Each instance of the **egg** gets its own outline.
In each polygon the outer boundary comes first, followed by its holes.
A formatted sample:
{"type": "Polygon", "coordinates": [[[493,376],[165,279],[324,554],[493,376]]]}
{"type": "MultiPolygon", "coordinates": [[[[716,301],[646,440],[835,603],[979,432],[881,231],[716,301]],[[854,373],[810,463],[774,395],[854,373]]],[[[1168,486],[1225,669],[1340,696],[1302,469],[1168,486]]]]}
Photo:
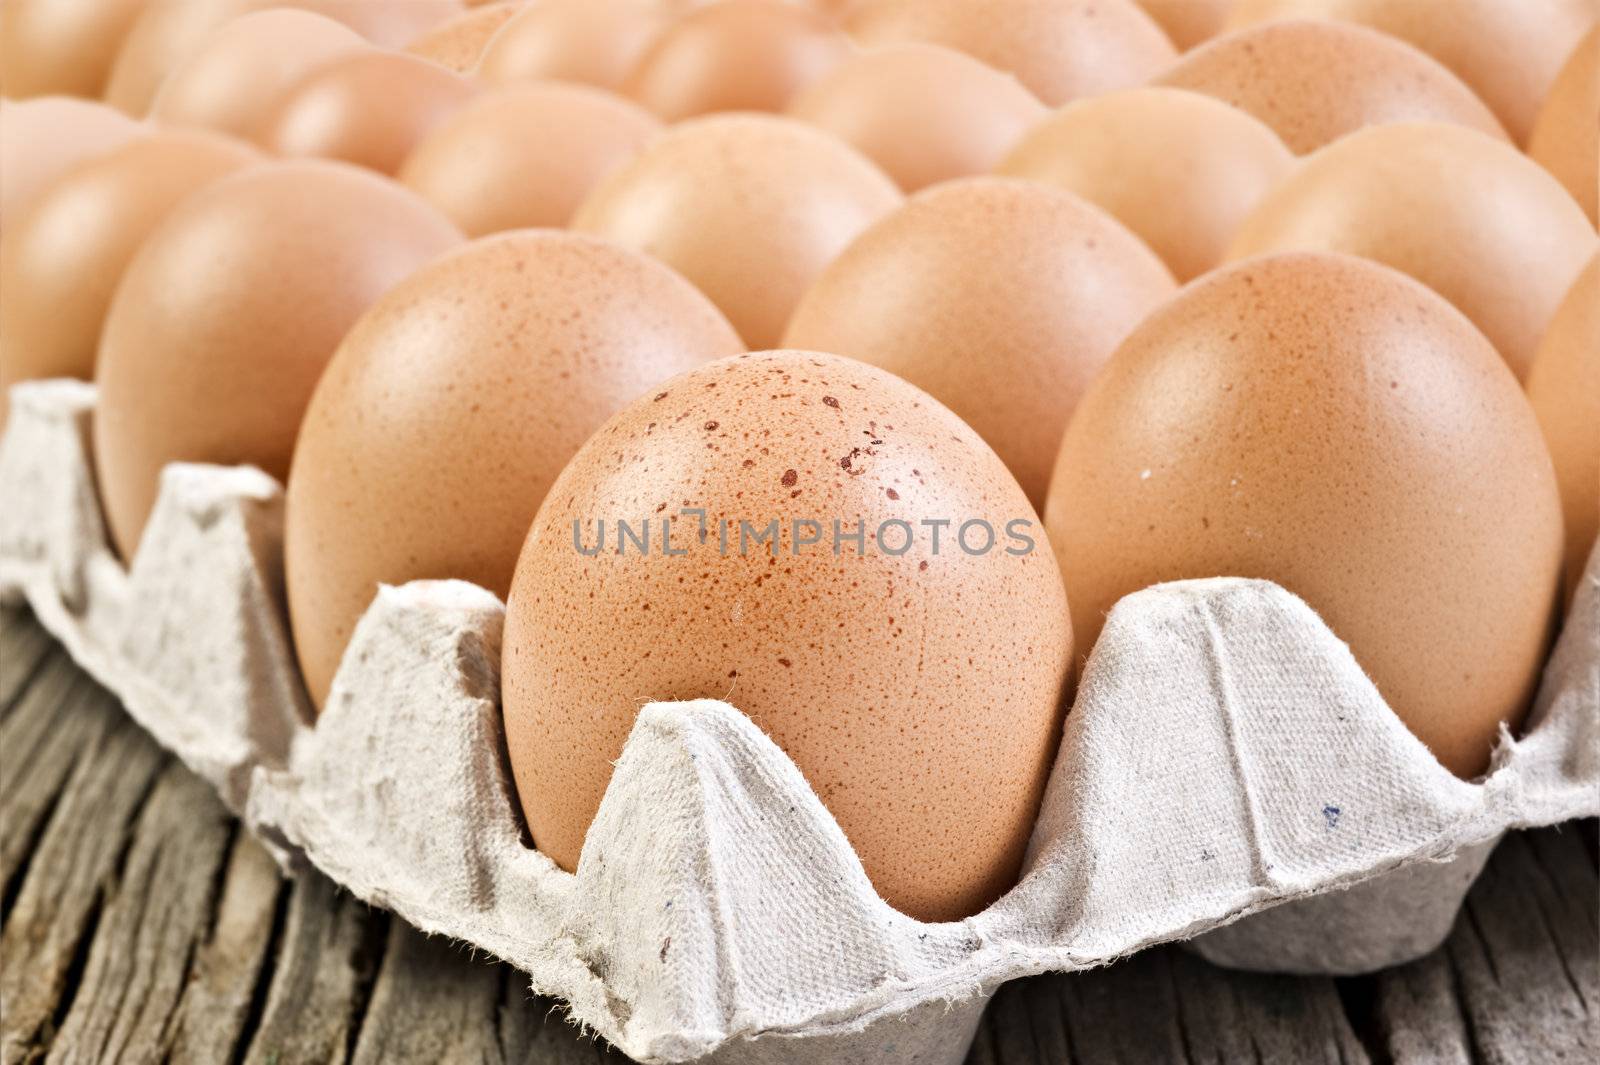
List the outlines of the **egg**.
{"type": "Polygon", "coordinates": [[[803,6],[779,0],[719,0],[682,16],[655,39],[623,84],[625,92],[665,120],[673,121],[717,111],[783,111],[797,93],[832,69],[851,52],[850,41],[831,19],[803,6]]]}
{"type": "Polygon", "coordinates": [[[917,40],[953,47],[1015,76],[1047,105],[1056,106],[1077,98],[1141,84],[1159,73],[1174,60],[1174,48],[1154,21],[1131,0],[991,0],[985,4],[963,0],[866,0],[851,12],[847,28],[865,46],[917,40]]]}
{"type": "Polygon", "coordinates": [[[151,116],[159,122],[208,128],[254,138],[290,90],[313,70],[337,58],[370,49],[366,40],[343,24],[310,11],[282,8],[247,13],[221,26],[172,70],[159,89],[151,107],[151,116]]]}
{"type": "Polygon", "coordinates": [[[660,123],[642,108],[609,92],[578,84],[553,82],[513,86],[491,91],[466,104],[419,144],[398,174],[400,180],[444,211],[469,237],[522,227],[564,227],[597,183],[636,155],[661,129],[660,123]]]}
{"type": "Polygon", "coordinates": [[[1149,244],[1183,282],[1220,263],[1238,226],[1265,194],[1291,171],[1294,157],[1271,129],[1242,111],[1207,96],[1176,89],[1142,87],[1073,102],[1033,129],[996,169],[997,173],[1059,185],[1108,210],[1149,244]]]}
{"type": "Polygon", "coordinates": [[[387,174],[395,173],[420,142],[476,93],[473,83],[432,62],[402,53],[367,51],[344,56],[317,68],[292,87],[265,121],[259,138],[269,149],[287,156],[313,156],[347,161],[387,174]]]}
{"type": "Polygon", "coordinates": [[[102,92],[123,37],[148,0],[6,0],[0,7],[0,93],[15,98],[57,94],[96,98],[102,92]]]}
{"type": "Polygon", "coordinates": [[[317,378],[350,326],[384,291],[420,266],[459,243],[460,235],[442,215],[408,190],[365,170],[323,161],[264,163],[219,181],[184,201],[146,240],[123,275],[104,324],[97,366],[98,399],[93,451],[105,515],[114,545],[124,560],[131,559],[155,500],[161,468],[173,461],[255,465],[280,480],[287,476],[295,434],[317,378]]]}
{"type": "Polygon", "coordinates": [[[1238,0],[1228,23],[1233,28],[1287,18],[1335,19],[1365,25],[1411,43],[1450,68],[1485,101],[1518,144],[1525,142],[1540,104],[1566,58],[1595,19],[1595,0],[1306,0],[1238,0]]]}
{"type": "Polygon", "coordinates": [[[1221,31],[1236,0],[1137,0],[1140,6],[1157,22],[1180,51],[1186,51],[1217,35],[1221,31]]]}
{"type": "Polygon", "coordinates": [[[22,101],[0,100],[0,232],[10,224],[9,220],[56,177],[76,164],[111,150],[147,131],[117,110],[97,103],[59,95],[22,101]]]}
{"type": "Polygon", "coordinates": [[[1529,139],[1528,154],[1557,177],[1584,209],[1593,224],[1597,219],[1597,202],[1600,198],[1600,24],[1587,34],[1568,60],[1549,92],[1529,139]]]}
{"type": "Polygon", "coordinates": [[[921,920],[957,920],[983,909],[1014,883],[1057,745],[1073,637],[1061,584],[1042,532],[1019,523],[1031,514],[1026,498],[992,451],[961,420],[914,387],[874,367],[825,354],[781,350],[723,359],[672,379],[613,418],[581,449],[547,494],[518,560],[508,604],[502,654],[503,705],[510,762],[534,844],[564,869],[575,869],[592,819],[640,706],[649,700],[726,699],[747,714],[792,757],[849,839],[876,889],[892,906],[921,920]],[[650,549],[615,551],[616,521],[651,527],[650,549]],[[935,553],[926,522],[951,522],[935,553]],[[591,556],[602,519],[613,539],[591,556]],[[708,515],[704,539],[688,507],[708,515]],[[775,534],[766,547],[751,538],[764,529],[775,534]]]}
{"type": "Polygon", "coordinates": [[[1542,428],[1554,462],[1565,520],[1567,589],[1569,603],[1582,576],[1600,526],[1600,258],[1591,259],[1554,316],[1534,361],[1527,382],[1527,393],[1542,428]]]}
{"type": "Polygon", "coordinates": [[[908,193],[941,181],[988,172],[1031,126],[1049,114],[1044,105],[1013,78],[955,50],[935,45],[914,42],[880,47],[848,59],[800,94],[791,104],[787,114],[833,133],[873,160],[908,193]]]}
{"type": "Polygon", "coordinates": [[[338,350],[308,409],[289,481],[286,534],[287,588],[296,649],[313,701],[323,706],[349,636],[380,585],[422,578],[460,578],[506,596],[524,538],[543,497],[567,461],[606,419],[670,375],[743,349],[729,324],[697,290],[659,262],[596,238],[555,232],[523,232],[479,240],[419,271],[376,303],[338,350]]]}
{"type": "Polygon", "coordinates": [[[539,0],[509,20],[486,47],[477,73],[495,85],[550,79],[575,81],[618,90],[647,47],[669,20],[660,6],[639,0],[539,0]]]}
{"type": "Polygon", "coordinates": [[[4,409],[3,389],[20,380],[59,377],[92,378],[102,323],[123,271],[146,237],[189,195],[259,157],[248,144],[201,132],[163,131],[141,138],[71,169],[35,198],[0,238],[0,412],[4,409]]]}
{"type": "Polygon", "coordinates": [[[694,119],[667,130],[634,159],[600,183],[574,216],[572,228],[601,235],[655,255],[688,277],[722,310],[751,349],[776,345],[796,304],[825,266],[863,229],[902,201],[891,180],[851,147],[806,124],[774,116],[743,114],[694,119]]]}
{"type": "Polygon", "coordinates": [[[1436,294],[1396,271],[1351,256],[1292,252],[1238,263],[1194,282],[1147,319],[1120,346],[1079,406],[1066,433],[1049,492],[1045,521],[1063,572],[1081,650],[1092,647],[1107,612],[1123,596],[1164,580],[1232,576],[1272,580],[1300,597],[1343,639],[1392,709],[1448,770],[1467,778],[1483,772],[1502,723],[1516,728],[1534,691],[1548,644],[1561,560],[1561,516],[1554,475],[1535,420],[1514,378],[1470,322],[1436,294]]]}
{"type": "Polygon", "coordinates": [[[1291,20],[1244,28],[1210,42],[1187,54],[1157,80],[1159,84],[1205,93],[1246,111],[1273,129],[1293,152],[1306,154],[1364,126],[1401,122],[1452,122],[1504,139],[1504,130],[1489,108],[1454,74],[1431,56],[1395,37],[1355,24],[1309,20],[1291,20]]]}
{"type": "Polygon", "coordinates": [[[859,359],[902,377],[950,408],[985,440],[1016,478],[1034,507],[1040,510],[1068,417],[1095,374],[1126,334],[1176,289],[1171,276],[1156,255],[1113,218],[1070,193],[1030,182],[980,176],[927,189],[865,231],[829,266],[802,300],[783,340],[784,347],[824,351],[859,359]]]}
{"type": "Polygon", "coordinates": [[[1456,125],[1399,124],[1365,128],[1319,150],[1262,200],[1240,228],[1229,255],[1234,258],[1289,249],[1338,251],[1365,256],[1407,272],[1448,298],[1487,335],[1519,378],[1524,376],[1553,312],[1596,246],[1596,235],[1579,207],[1553,177],[1506,143],[1456,125]]]}
{"type": "Polygon", "coordinates": [[[405,51],[437,63],[458,73],[466,74],[475,71],[488,44],[509,19],[525,9],[521,0],[500,1],[473,8],[427,31],[406,46],[405,51]]]}

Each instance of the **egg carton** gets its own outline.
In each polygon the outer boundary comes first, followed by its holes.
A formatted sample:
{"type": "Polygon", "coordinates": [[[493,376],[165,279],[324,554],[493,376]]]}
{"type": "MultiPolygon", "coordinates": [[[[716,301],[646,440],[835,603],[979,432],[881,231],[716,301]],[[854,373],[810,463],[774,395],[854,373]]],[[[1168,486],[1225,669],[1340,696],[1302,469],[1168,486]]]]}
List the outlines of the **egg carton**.
{"type": "Polygon", "coordinates": [[[1303,602],[1270,582],[1221,578],[1165,584],[1125,598],[1110,615],[1070,712],[1018,886],[978,916],[930,925],[897,913],[878,897],[840,829],[789,758],[736,707],[714,700],[647,704],[640,713],[572,875],[529,846],[513,792],[497,702],[502,603],[485,589],[451,580],[382,588],[354,634],[324,712],[314,723],[287,637],[281,574],[282,488],[255,469],[170,465],[139,554],[126,570],[108,550],[87,446],[96,394],[89,384],[61,381],[16,386],[0,455],[0,595],[26,598],[42,624],[159,740],[209,781],[287,867],[313,865],[366,901],[500,957],[526,972],[535,991],[567,1001],[572,1017],[638,1061],[955,1063],[962,1060],[989,994],[1010,978],[1098,966],[1158,942],[1180,940],[1222,964],[1285,972],[1350,974],[1416,958],[1443,941],[1466,891],[1502,832],[1600,813],[1600,555],[1591,562],[1522,737],[1502,735],[1486,777],[1470,783],[1448,773],[1395,717],[1345,647],[1303,602]]]}

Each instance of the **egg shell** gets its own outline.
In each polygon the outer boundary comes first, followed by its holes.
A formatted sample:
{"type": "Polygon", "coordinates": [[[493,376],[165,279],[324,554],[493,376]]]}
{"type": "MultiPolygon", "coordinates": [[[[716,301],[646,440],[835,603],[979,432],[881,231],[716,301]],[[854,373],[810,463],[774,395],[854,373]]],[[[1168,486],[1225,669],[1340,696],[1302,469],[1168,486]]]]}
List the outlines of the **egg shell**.
{"type": "Polygon", "coordinates": [[[1562,69],[1543,105],[1529,140],[1528,154],[1560,180],[1588,215],[1592,224],[1597,221],[1597,202],[1600,198],[1600,25],[1596,25],[1583,39],[1562,69]]]}
{"type": "Polygon", "coordinates": [[[435,63],[403,53],[368,51],[338,58],[317,68],[292,87],[265,122],[260,137],[269,149],[287,156],[312,156],[346,161],[387,174],[394,174],[423,139],[473,96],[477,88],[469,81],[435,63]]]}
{"type": "Polygon", "coordinates": [[[618,90],[650,43],[669,21],[662,6],[643,0],[540,0],[507,22],[486,48],[477,73],[495,85],[551,79],[575,81],[618,90]]]}
{"type": "Polygon", "coordinates": [[[511,2],[495,2],[475,7],[425,32],[406,46],[405,51],[437,63],[455,72],[465,74],[475,71],[488,44],[509,19],[524,9],[523,0],[511,0],[511,2]]]}
{"type": "Polygon", "coordinates": [[[0,100],[0,232],[33,197],[73,165],[109,151],[148,131],[119,111],[98,103],[64,96],[49,96],[20,101],[0,100]]]}
{"type": "MultiPolygon", "coordinates": [[[[865,364],[822,354],[786,351],[737,356],[674,378],[615,418],[581,449],[550,491],[519,558],[507,610],[501,677],[507,741],[518,792],[535,844],[566,870],[576,867],[587,830],[638,710],[646,701],[722,697],[743,710],[792,757],[851,842],[878,892],[894,907],[922,920],[955,920],[984,908],[1014,883],[1057,743],[1073,643],[1065,599],[1042,533],[1033,525],[1034,551],[1007,555],[1006,524],[1031,514],[1027,500],[996,457],[962,421],[908,383],[865,364]],[[787,531],[776,555],[753,543],[741,554],[738,528],[725,555],[713,525],[722,517],[756,526],[805,518],[820,522],[823,541],[794,554],[787,531]],[[651,551],[583,555],[574,546],[575,520],[591,550],[598,519],[654,523],[651,551]],[[926,532],[901,555],[878,551],[876,528],[885,521],[954,521],[935,556],[926,532]],[[967,555],[954,544],[957,524],[986,519],[997,532],[997,547],[967,555]],[[832,521],[860,521],[871,540],[832,553],[832,521]],[[697,543],[697,518],[678,514],[686,506],[706,509],[707,538],[697,543]],[[674,556],[662,554],[661,522],[671,522],[674,556]]],[[[881,542],[892,551],[905,533],[890,530],[881,542]]]]}
{"type": "Polygon", "coordinates": [[[865,231],[823,273],[797,309],[783,342],[785,347],[824,351],[856,358],[897,374],[946,405],[978,432],[1011,471],[1035,508],[1040,510],[1068,417],[1096,372],[1130,330],[1176,290],[1170,273],[1149,249],[1113,218],[1072,194],[1032,182],[983,177],[946,183],[920,193],[865,231]]]}
{"type": "Polygon", "coordinates": [[[198,190],[260,157],[253,147],[233,139],[201,132],[163,131],[146,136],[70,169],[34,199],[0,238],[0,414],[5,406],[3,391],[16,381],[55,377],[92,378],[101,329],[116,286],[143,241],[180,202],[198,190]]]}
{"type": "Polygon", "coordinates": [[[785,0],[720,0],[685,14],[657,36],[624,82],[624,91],[667,122],[718,111],[783,111],[796,94],[838,65],[853,51],[849,38],[825,15],[785,0]]]}
{"type": "Polygon", "coordinates": [[[988,172],[1049,110],[1016,80],[963,53],[938,45],[913,42],[876,48],[848,59],[793,100],[787,114],[833,133],[873,160],[908,193],[941,181],[988,172]]]}
{"type": "Polygon", "coordinates": [[[1246,111],[1273,129],[1293,152],[1304,155],[1364,126],[1401,122],[1452,122],[1503,139],[1507,136],[1495,115],[1454,73],[1423,51],[1393,36],[1355,24],[1314,20],[1291,20],[1248,27],[1229,33],[1188,53],[1158,79],[1159,84],[1205,93],[1246,111]]]}
{"type": "Polygon", "coordinates": [[[97,98],[104,88],[122,39],[148,0],[6,0],[0,7],[0,93],[13,98],[58,94],[97,98]]]}
{"type": "Polygon", "coordinates": [[[156,496],[160,471],[170,461],[255,465],[280,480],[287,477],[295,433],[317,378],[350,326],[384,291],[418,267],[460,242],[460,235],[442,215],[408,190],[365,170],[323,161],[264,163],[217,182],[179,205],[144,243],[117,288],[103,331],[97,369],[99,391],[93,447],[102,500],[113,542],[124,560],[131,559],[156,496]]]}
{"type": "Polygon", "coordinates": [[[379,586],[426,578],[460,578],[506,596],[524,538],[543,497],[567,461],[608,417],[672,374],[742,350],[730,325],[700,293],[664,265],[591,236],[527,231],[477,241],[412,275],[372,307],[341,346],[311,401],[289,479],[286,537],[287,589],[297,652],[312,700],[322,707],[349,637],[379,586]]]}
{"type": "Polygon", "coordinates": [[[1328,250],[1364,256],[1404,271],[1451,300],[1491,339],[1519,379],[1524,377],[1551,316],[1596,247],[1596,235],[1582,211],[1554,178],[1506,143],[1462,127],[1443,124],[1398,124],[1361,129],[1307,157],[1294,173],[1269,193],[1241,226],[1229,254],[1235,259],[1269,251],[1328,250]]]}
{"type": "Polygon", "coordinates": [[[371,48],[360,35],[341,23],[309,11],[284,8],[247,13],[221,26],[171,71],[159,89],[151,107],[151,116],[159,122],[209,128],[245,137],[255,137],[286,94],[309,73],[336,58],[371,48]]]}
{"type": "Polygon", "coordinates": [[[1365,25],[1411,43],[1447,66],[1484,100],[1519,145],[1526,140],[1538,110],[1560,68],[1596,16],[1594,0],[1292,0],[1238,0],[1228,22],[1234,28],[1290,18],[1332,19],[1365,25]]]}
{"type": "Polygon", "coordinates": [[[1228,16],[1237,0],[1137,0],[1140,7],[1156,21],[1180,52],[1184,52],[1217,35],[1225,25],[1228,16]]]}
{"type": "Polygon", "coordinates": [[[672,127],[597,187],[575,216],[572,228],[605,236],[657,256],[690,279],[718,305],[751,349],[777,344],[795,306],[825,266],[863,229],[902,201],[892,180],[848,145],[808,125],[772,115],[741,114],[698,118],[672,127]]]}
{"type": "Polygon", "coordinates": [[[662,128],[649,112],[614,94],[585,85],[551,82],[494,89],[465,104],[418,144],[398,175],[401,181],[438,206],[469,236],[532,226],[564,227],[597,183],[635,156],[662,128]]]}
{"type": "Polygon", "coordinates": [[[1154,249],[1182,282],[1197,276],[1221,262],[1237,228],[1264,195],[1291,171],[1294,157],[1271,129],[1242,111],[1207,96],[1169,88],[1139,88],[1073,102],[1034,128],[997,168],[997,173],[1053,184],[1077,194],[1109,211],[1154,249]]]}
{"type": "Polygon", "coordinates": [[[1172,63],[1176,53],[1160,27],[1131,0],[992,0],[983,4],[964,0],[867,0],[852,10],[847,27],[864,46],[918,40],[954,47],[1015,76],[1041,100],[1050,106],[1146,82],[1172,63]]]}
{"type": "Polygon", "coordinates": [[[1449,770],[1468,778],[1483,771],[1502,721],[1516,728],[1532,695],[1548,644],[1561,562],[1561,519],[1554,474],[1531,411],[1513,377],[1472,324],[1440,297],[1396,271],[1357,258],[1323,253],[1293,253],[1250,260],[1200,278],[1146,320],[1119,348],[1078,408],[1064,438],[1046,507],[1046,527],[1062,565],[1081,650],[1089,650],[1109,609],[1124,595],[1161,581],[1219,576],[1271,579],[1304,599],[1344,641],[1395,712],[1449,770]]]}
{"type": "Polygon", "coordinates": [[[1566,564],[1568,601],[1574,595],[1600,527],[1600,257],[1590,261],[1557,311],[1535,358],[1527,382],[1527,393],[1541,426],[1553,460],[1561,494],[1566,533],[1566,564]]]}

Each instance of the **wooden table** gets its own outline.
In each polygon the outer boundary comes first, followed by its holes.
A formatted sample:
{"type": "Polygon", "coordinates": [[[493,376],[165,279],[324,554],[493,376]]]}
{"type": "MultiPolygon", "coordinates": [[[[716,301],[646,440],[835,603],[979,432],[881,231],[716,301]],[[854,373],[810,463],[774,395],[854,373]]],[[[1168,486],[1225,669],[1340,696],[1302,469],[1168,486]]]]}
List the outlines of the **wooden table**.
{"type": "MultiPolygon", "coordinates": [[[[519,1062],[555,1065],[625,1059],[568,1025],[555,1003],[532,996],[517,971],[365,906],[315,874],[289,882],[201,781],[153,743],[24,611],[0,612],[0,1060],[236,1062],[284,1065],[301,1062],[519,1062]]],[[[1445,946],[1425,959],[1371,978],[1273,978],[1218,969],[1175,947],[1153,949],[1102,971],[1025,979],[1002,987],[988,1011],[968,1061],[974,1065],[1086,1062],[1600,1062],[1600,950],[1595,823],[1513,835],[1500,845],[1445,946]]]]}

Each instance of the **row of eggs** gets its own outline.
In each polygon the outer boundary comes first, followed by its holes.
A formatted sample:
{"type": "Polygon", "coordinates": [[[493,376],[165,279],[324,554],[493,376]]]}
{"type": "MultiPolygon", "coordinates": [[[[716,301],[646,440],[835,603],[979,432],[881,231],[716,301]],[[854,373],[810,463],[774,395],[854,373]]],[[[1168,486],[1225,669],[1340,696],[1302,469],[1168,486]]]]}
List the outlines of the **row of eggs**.
{"type": "MultiPolygon", "coordinates": [[[[453,575],[509,595],[504,684],[508,739],[524,809],[539,847],[570,869],[640,699],[728,696],[779,739],[838,818],[884,896],[930,919],[970,914],[1010,886],[1034,814],[1071,676],[1117,597],[1158,580],[1225,572],[1271,577],[1303,595],[1346,640],[1407,724],[1457,773],[1479,772],[1499,723],[1521,714],[1548,641],[1563,545],[1551,450],[1566,494],[1573,579],[1600,512],[1596,235],[1562,186],[1495,134],[1440,124],[1379,126],[1337,139],[1300,163],[1244,112],[1168,87],[1084,99],[1020,131],[994,176],[938,184],[908,199],[868,158],[804,123],[750,114],[699,119],[658,134],[650,117],[596,90],[543,84],[480,98],[557,101],[571,139],[479,134],[479,146],[531,142],[520,172],[541,181],[606,107],[644,130],[620,160],[571,180],[575,234],[522,231],[465,244],[447,198],[332,162],[268,162],[241,141],[173,129],[149,130],[53,181],[0,230],[0,369],[60,349],[102,385],[95,453],[112,539],[131,558],[166,461],[252,462],[289,481],[286,569],[295,642],[314,701],[325,703],[344,644],[377,583],[453,575]],[[573,549],[572,523],[674,516],[694,506],[722,519],[986,520],[997,528],[1044,513],[1038,553],[587,554],[573,549]],[[1516,385],[1527,375],[1551,449],[1516,385]],[[1266,252],[1353,252],[1412,275],[1337,255],[1266,252]],[[720,359],[778,344],[798,351],[720,359]]],[[[485,154],[440,150],[441,165],[485,154]]]]}

